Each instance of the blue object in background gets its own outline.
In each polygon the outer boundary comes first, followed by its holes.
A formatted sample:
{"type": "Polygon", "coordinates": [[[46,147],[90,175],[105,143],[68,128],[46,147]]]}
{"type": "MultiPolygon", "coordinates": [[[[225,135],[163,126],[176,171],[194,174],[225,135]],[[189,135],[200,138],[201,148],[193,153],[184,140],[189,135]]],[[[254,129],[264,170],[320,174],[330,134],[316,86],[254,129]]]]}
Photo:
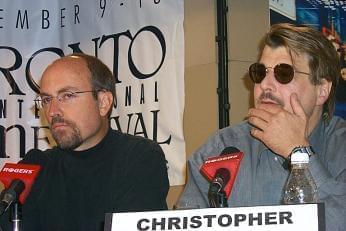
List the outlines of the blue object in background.
{"type": "Polygon", "coordinates": [[[344,119],[346,119],[346,102],[342,103],[338,102],[335,105],[335,110],[334,114],[343,118],[344,119]]]}

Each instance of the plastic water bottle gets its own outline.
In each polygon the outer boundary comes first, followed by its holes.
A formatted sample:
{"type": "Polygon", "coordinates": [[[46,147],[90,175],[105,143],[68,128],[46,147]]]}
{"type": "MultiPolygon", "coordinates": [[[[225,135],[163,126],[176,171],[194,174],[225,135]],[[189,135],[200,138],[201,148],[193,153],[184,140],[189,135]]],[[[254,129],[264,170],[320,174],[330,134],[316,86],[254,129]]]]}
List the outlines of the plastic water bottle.
{"type": "Polygon", "coordinates": [[[292,168],[284,190],[284,194],[283,203],[286,204],[294,204],[313,203],[317,203],[317,192],[316,185],[310,172],[308,168],[309,158],[308,153],[293,153],[291,157],[291,166],[292,168]]]}

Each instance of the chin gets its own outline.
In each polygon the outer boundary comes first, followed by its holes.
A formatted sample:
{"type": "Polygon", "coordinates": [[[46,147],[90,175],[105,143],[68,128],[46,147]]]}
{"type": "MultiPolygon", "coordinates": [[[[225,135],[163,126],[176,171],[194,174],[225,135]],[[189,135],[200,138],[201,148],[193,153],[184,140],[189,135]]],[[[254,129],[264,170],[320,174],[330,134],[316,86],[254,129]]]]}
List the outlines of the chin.
{"type": "Polygon", "coordinates": [[[58,142],[57,140],[57,145],[60,149],[67,150],[73,150],[79,147],[81,144],[80,140],[59,140],[58,142]]]}

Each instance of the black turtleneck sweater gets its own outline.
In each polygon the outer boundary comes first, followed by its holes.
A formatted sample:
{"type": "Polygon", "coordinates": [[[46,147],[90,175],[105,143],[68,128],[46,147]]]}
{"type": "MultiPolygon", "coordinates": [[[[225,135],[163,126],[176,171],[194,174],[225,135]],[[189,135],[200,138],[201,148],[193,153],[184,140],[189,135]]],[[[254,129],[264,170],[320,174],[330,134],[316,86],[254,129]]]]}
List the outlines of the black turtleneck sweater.
{"type": "Polygon", "coordinates": [[[159,145],[147,139],[121,133],[110,129],[106,136],[99,144],[92,148],[84,151],[68,151],[55,148],[44,152],[26,156],[22,162],[39,164],[43,167],[38,178],[35,182],[29,195],[23,207],[23,227],[25,231],[60,231],[64,230],[83,231],[94,231],[103,230],[105,213],[110,213],[126,211],[138,211],[167,209],[166,201],[169,185],[166,162],[163,152],[159,145]]]}

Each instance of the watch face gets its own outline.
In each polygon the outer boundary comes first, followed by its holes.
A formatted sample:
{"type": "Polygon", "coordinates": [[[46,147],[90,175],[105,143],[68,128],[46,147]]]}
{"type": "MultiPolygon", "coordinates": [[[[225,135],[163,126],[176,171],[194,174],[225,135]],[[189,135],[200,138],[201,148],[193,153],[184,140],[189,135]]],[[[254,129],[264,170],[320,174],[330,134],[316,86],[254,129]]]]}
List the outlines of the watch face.
{"type": "Polygon", "coordinates": [[[308,153],[304,152],[297,151],[297,152],[292,153],[291,158],[291,163],[308,163],[309,161],[309,157],[308,153]]]}

